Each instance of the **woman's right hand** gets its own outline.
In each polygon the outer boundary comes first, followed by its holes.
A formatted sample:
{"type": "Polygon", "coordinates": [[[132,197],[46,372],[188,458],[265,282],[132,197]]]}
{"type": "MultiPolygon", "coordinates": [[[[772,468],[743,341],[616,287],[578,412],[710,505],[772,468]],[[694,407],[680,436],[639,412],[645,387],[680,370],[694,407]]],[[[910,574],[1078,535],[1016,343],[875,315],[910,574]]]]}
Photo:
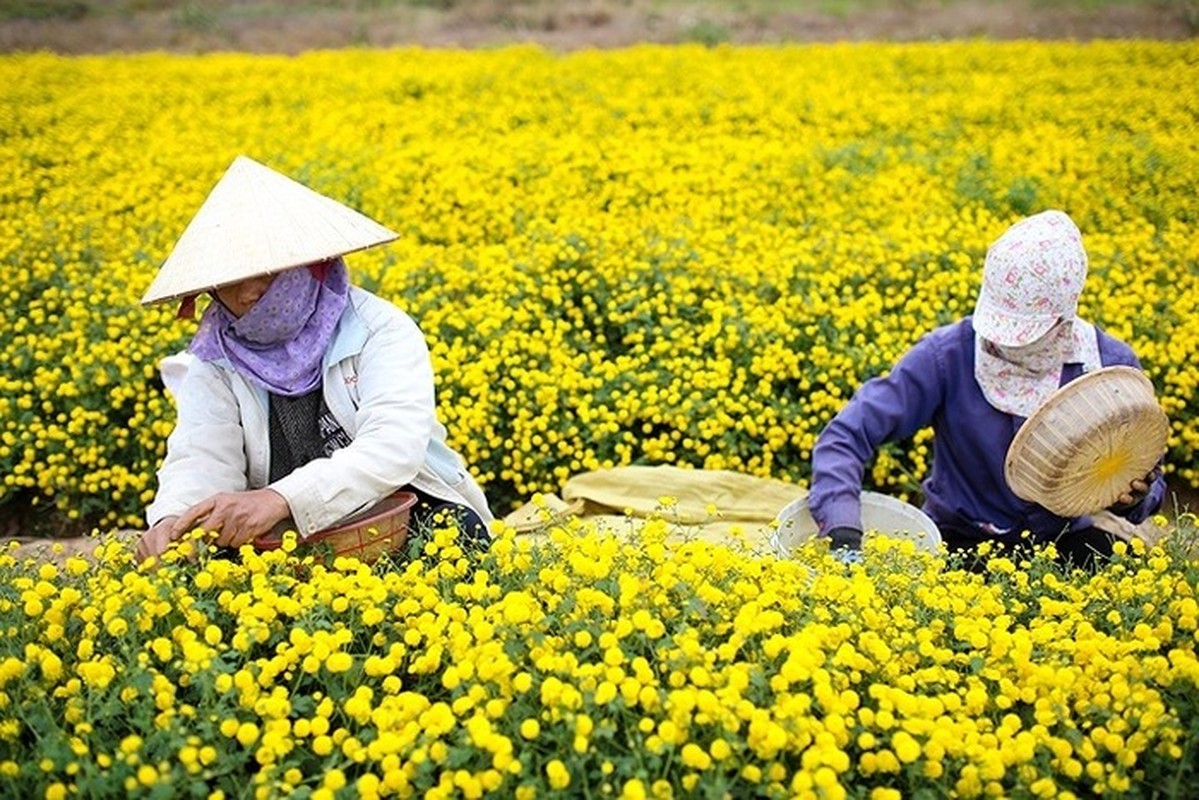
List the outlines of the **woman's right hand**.
{"type": "Polygon", "coordinates": [[[846,550],[861,551],[863,532],[857,528],[846,526],[840,526],[831,529],[826,534],[830,540],[830,548],[836,550],[846,550]]]}
{"type": "Polygon", "coordinates": [[[863,533],[860,529],[846,526],[831,528],[826,534],[830,540],[830,553],[841,562],[849,564],[861,562],[862,558],[861,550],[863,533]]]}

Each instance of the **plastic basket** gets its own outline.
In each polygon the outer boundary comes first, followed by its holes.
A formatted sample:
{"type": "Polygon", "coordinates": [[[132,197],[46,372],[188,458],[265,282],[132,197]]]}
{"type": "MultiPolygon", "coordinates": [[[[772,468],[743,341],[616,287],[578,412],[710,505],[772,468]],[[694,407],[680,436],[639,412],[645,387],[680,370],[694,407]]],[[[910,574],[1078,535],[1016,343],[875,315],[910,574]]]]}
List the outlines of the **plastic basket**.
{"type": "MultiPolygon", "coordinates": [[[[296,541],[304,547],[321,546],[328,548],[334,556],[354,557],[369,564],[384,555],[401,549],[407,541],[410,511],[419,498],[412,492],[398,491],[386,497],[370,508],[345,519],[336,525],[316,532],[296,541]]],[[[284,525],[254,540],[254,545],[263,551],[282,547],[284,525]]]]}
{"type": "MultiPolygon", "coordinates": [[[[861,493],[861,512],[864,531],[877,533],[896,538],[912,539],[920,549],[936,553],[942,540],[939,531],[934,521],[918,508],[895,498],[875,492],[865,491],[861,493]]],[[[818,534],[819,529],[808,507],[808,498],[804,496],[790,503],[778,513],[778,525],[770,540],[776,554],[781,558],[789,557],[795,548],[818,534]]]]}

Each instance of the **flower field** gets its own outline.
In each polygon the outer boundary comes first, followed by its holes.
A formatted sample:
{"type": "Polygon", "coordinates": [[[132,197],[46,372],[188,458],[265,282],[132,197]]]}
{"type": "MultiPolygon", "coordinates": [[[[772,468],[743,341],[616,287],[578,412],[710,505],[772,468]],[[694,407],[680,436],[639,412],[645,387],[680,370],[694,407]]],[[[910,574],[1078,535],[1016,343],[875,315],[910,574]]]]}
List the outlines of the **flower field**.
{"type": "MultiPolygon", "coordinates": [[[[403,306],[426,332],[436,366],[440,415],[500,514],[584,470],[634,463],[689,464],[804,482],[815,435],[864,379],[879,373],[923,333],[970,312],[987,244],[1020,216],[1059,207],[1080,223],[1092,265],[1081,313],[1135,347],[1172,422],[1166,471],[1173,484],[1199,487],[1199,138],[1199,44],[1138,42],[968,44],[645,48],[560,55],[533,48],[319,52],[298,56],[0,56],[0,262],[8,279],[0,312],[0,509],[29,506],[100,529],[138,526],[174,416],[155,364],[185,345],[196,324],[137,301],[184,226],[235,154],[247,154],[400,231],[398,242],[348,257],[356,281],[403,306]]],[[[815,548],[783,561],[739,546],[672,542],[669,506],[629,537],[572,522],[538,545],[502,526],[490,553],[465,557],[444,532],[389,570],[283,552],[216,559],[199,533],[153,569],[108,536],[96,539],[97,557],[39,564],[0,554],[0,797],[791,797],[1187,797],[1199,762],[1199,583],[1193,514],[1158,520],[1175,533],[1163,548],[1127,547],[1099,574],[1066,573],[1045,553],[996,553],[981,574],[874,539],[860,565],[844,565],[815,548]]],[[[870,488],[910,495],[927,467],[927,436],[885,450],[868,475],[870,488]]]]}
{"type": "MultiPolygon", "coordinates": [[[[680,463],[804,481],[814,436],[862,380],[883,370],[920,335],[971,310],[986,245],[1017,218],[1047,207],[1063,208],[1080,223],[1092,262],[1082,313],[1136,348],[1173,423],[1168,469],[1177,483],[1198,486],[1199,247],[1195,110],[1199,105],[1199,50],[1195,43],[979,44],[975,43],[741,48],[653,47],[559,55],[528,47],[469,53],[419,50],[323,52],[296,57],[151,55],[73,58],[38,55],[0,57],[0,261],[8,278],[0,359],[0,503],[36,503],[98,526],[138,524],[173,417],[155,362],[185,345],[195,323],[175,321],[173,308],[141,309],[137,299],[209,189],[237,153],[253,157],[363,211],[403,234],[395,244],[349,257],[355,279],[407,308],[432,342],[442,418],[500,513],[582,470],[631,463],[680,463]]],[[[925,469],[925,440],[885,452],[869,478],[875,489],[910,492],[925,469]]]]}
{"type": "Polygon", "coordinates": [[[445,531],[426,544],[424,557],[390,570],[245,550],[240,562],[210,557],[201,538],[189,540],[158,569],[134,568],[128,548],[102,541],[98,566],[74,557],[60,567],[0,559],[0,795],[16,797],[518,797],[801,797],[805,798],[1186,796],[1195,779],[1199,729],[1196,566],[1176,545],[1197,535],[1193,520],[1184,520],[1172,550],[1127,551],[1099,575],[1063,574],[1046,554],[992,558],[981,576],[914,552],[911,543],[870,542],[864,564],[847,567],[814,548],[786,561],[704,543],[664,544],[671,523],[663,515],[628,541],[575,524],[540,546],[504,531],[486,556],[465,558],[445,531]]]}

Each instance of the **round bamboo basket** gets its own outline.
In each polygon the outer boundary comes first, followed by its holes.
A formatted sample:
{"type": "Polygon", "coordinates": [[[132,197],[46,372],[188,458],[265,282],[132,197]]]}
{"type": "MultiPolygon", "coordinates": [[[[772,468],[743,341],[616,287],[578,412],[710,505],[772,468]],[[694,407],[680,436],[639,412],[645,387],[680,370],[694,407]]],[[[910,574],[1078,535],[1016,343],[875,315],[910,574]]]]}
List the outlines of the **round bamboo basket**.
{"type": "MultiPolygon", "coordinates": [[[[891,537],[912,539],[920,549],[936,553],[941,542],[939,530],[934,521],[918,508],[896,498],[870,491],[863,491],[860,496],[862,521],[865,533],[874,532],[891,537]]],[[[808,507],[808,498],[804,496],[790,503],[778,513],[778,525],[770,541],[779,558],[788,558],[795,548],[818,534],[819,528],[808,507]]]]}
{"type": "MultiPolygon", "coordinates": [[[[418,499],[415,494],[405,491],[397,491],[366,510],[345,519],[336,525],[297,540],[298,544],[307,547],[314,545],[328,547],[334,556],[354,557],[366,563],[372,563],[384,555],[398,551],[407,542],[410,511],[418,499]]],[[[254,540],[254,546],[264,550],[276,549],[282,546],[282,530],[277,529],[254,540]]]]}
{"type": "Polygon", "coordinates": [[[1153,384],[1138,368],[1114,365],[1090,372],[1058,389],[1038,407],[1023,424],[1010,444],[1005,460],[1005,479],[1016,496],[1039,504],[1062,517],[1074,517],[1093,513],[1114,505],[1120,494],[1128,491],[1132,480],[1145,477],[1157,464],[1166,450],[1170,422],[1156,401],[1153,384]]]}

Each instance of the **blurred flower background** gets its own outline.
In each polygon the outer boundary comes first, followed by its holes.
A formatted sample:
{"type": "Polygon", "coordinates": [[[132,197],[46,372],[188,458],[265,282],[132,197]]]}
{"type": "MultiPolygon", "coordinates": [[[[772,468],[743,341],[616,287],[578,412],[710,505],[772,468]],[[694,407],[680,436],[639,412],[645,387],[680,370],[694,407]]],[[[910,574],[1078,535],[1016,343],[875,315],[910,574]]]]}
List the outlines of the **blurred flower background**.
{"type": "MultiPolygon", "coordinates": [[[[157,375],[157,360],[183,347],[195,327],[168,308],[142,309],[137,300],[192,214],[235,155],[244,153],[364,212],[403,234],[397,243],[350,257],[354,279],[407,309],[432,343],[442,417],[501,514],[580,471],[628,463],[666,463],[738,470],[803,483],[814,437],[863,380],[881,372],[922,333],[971,311],[986,245],[1017,218],[1047,208],[1062,208],[1080,224],[1092,263],[1082,314],[1134,345],[1173,424],[1167,472],[1177,486],[1196,486],[1199,291],[1195,121],[1199,52],[1193,42],[992,43],[980,42],[719,47],[654,45],[560,53],[529,45],[486,51],[411,49],[312,52],[296,56],[143,54],[82,57],[16,53],[0,59],[1,146],[10,177],[0,188],[0,259],[8,276],[0,391],[0,505],[48,507],[88,525],[137,525],[174,415],[157,375]]],[[[881,454],[869,485],[911,498],[928,460],[926,435],[881,454]]]]}

